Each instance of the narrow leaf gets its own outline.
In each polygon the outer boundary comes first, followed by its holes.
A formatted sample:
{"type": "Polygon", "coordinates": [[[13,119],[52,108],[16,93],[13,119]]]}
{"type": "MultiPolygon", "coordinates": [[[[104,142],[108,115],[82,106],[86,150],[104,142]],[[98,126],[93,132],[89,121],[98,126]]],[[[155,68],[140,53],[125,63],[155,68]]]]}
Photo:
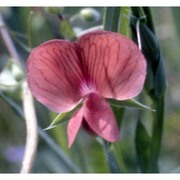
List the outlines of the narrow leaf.
{"type": "Polygon", "coordinates": [[[121,7],[121,11],[120,26],[120,34],[122,34],[128,37],[130,35],[130,31],[129,26],[130,20],[129,22],[130,11],[129,7],[121,7]]]}
{"type": "Polygon", "coordinates": [[[48,130],[53,128],[70,119],[70,117],[74,114],[76,110],[80,108],[82,106],[82,102],[80,102],[75,108],[68,112],[58,114],[51,124],[46,128],[43,130],[48,130]]]}
{"type": "Polygon", "coordinates": [[[129,99],[124,101],[121,101],[113,99],[108,99],[109,103],[113,106],[122,107],[134,108],[141,109],[146,109],[154,112],[157,111],[137,101],[133,99],[129,99]]]}
{"type": "Polygon", "coordinates": [[[140,120],[139,120],[137,124],[136,131],[135,141],[136,145],[136,150],[138,163],[140,168],[141,172],[147,172],[148,170],[148,166],[150,155],[151,139],[148,134],[144,126],[140,120]]]}

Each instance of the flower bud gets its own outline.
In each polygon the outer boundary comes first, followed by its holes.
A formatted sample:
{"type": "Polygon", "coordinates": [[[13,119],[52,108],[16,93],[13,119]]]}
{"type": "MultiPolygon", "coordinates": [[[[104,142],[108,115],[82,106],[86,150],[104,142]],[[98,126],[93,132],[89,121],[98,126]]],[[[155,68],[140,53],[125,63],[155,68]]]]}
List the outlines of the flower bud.
{"type": "Polygon", "coordinates": [[[17,100],[20,98],[21,98],[20,92],[21,86],[22,81],[24,77],[24,73],[23,72],[17,64],[16,64],[12,61],[8,61],[4,68],[3,69],[0,74],[0,90],[1,90],[6,93],[7,96],[9,96],[14,99],[17,100]]]}
{"type": "Polygon", "coordinates": [[[91,21],[99,21],[100,19],[100,14],[96,9],[92,8],[85,8],[80,11],[80,15],[83,20],[88,22],[91,21]]]}
{"type": "MultiPolygon", "coordinates": [[[[148,64],[147,71],[148,72],[147,75],[145,85],[145,89],[147,92],[151,97],[152,98],[158,98],[164,95],[166,87],[166,81],[164,69],[163,58],[162,53],[160,48],[159,43],[155,35],[144,22],[140,22],[139,25],[141,45],[142,47],[142,51],[146,59],[148,64]]],[[[137,43],[137,34],[136,30],[137,18],[133,17],[131,20],[131,27],[134,41],[137,43]]]]}
{"type": "Polygon", "coordinates": [[[23,71],[17,64],[13,63],[11,68],[12,74],[16,80],[18,82],[22,80],[23,80],[24,76],[24,72],[23,71]]]}

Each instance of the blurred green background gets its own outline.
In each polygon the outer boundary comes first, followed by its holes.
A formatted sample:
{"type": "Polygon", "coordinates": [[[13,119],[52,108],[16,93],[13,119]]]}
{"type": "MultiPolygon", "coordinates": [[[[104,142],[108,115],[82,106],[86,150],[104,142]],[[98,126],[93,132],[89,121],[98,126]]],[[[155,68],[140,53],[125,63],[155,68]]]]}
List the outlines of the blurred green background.
{"type": "MultiPolygon", "coordinates": [[[[104,7],[93,7],[93,9],[87,9],[87,7],[41,8],[43,7],[0,7],[0,12],[5,22],[21,59],[22,68],[25,73],[25,64],[30,51],[34,47],[50,39],[58,38],[74,40],[81,32],[90,28],[102,28],[104,7]]],[[[160,168],[160,172],[180,172],[180,110],[180,85],[179,81],[180,65],[180,8],[156,7],[151,8],[156,33],[163,53],[168,86],[167,87],[165,103],[165,117],[164,130],[159,164],[160,168]]],[[[82,130],[80,131],[72,148],[68,149],[67,145],[66,122],[51,130],[43,132],[39,137],[38,148],[32,172],[37,173],[81,172],[104,173],[109,172],[108,167],[103,149],[99,142],[93,137],[91,137],[82,130]]],[[[25,145],[26,129],[24,119],[14,109],[11,103],[15,102],[17,107],[21,109],[22,105],[21,89],[19,83],[23,77],[21,71],[10,63],[11,58],[8,52],[4,42],[0,34],[0,129],[0,173],[10,173],[19,172],[25,145]]],[[[121,138],[119,142],[115,143],[116,156],[121,170],[128,173],[138,172],[134,141],[137,118],[137,110],[126,109],[121,126],[121,138]]],[[[57,114],[51,112],[42,105],[36,102],[36,111],[38,119],[38,124],[41,129],[46,128],[53,120],[57,114]]],[[[147,126],[152,123],[146,122],[147,126]]],[[[0,28],[3,28],[0,24],[0,28]]]]}

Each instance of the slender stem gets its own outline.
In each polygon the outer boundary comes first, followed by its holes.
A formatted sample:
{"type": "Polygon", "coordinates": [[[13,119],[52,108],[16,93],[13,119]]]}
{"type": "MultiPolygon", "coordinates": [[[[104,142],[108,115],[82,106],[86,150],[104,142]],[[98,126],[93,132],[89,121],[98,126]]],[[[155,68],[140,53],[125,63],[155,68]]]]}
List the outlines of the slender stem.
{"type": "Polygon", "coordinates": [[[121,7],[121,14],[119,20],[119,31],[118,31],[119,33],[128,37],[130,37],[130,30],[129,32],[130,28],[129,30],[130,17],[129,19],[130,13],[130,8],[128,7],[121,7]]]}
{"type": "Polygon", "coordinates": [[[9,52],[9,53],[13,59],[14,62],[20,65],[21,65],[20,57],[19,56],[16,50],[12,40],[7,30],[2,16],[1,15],[0,13],[0,32],[2,36],[3,40],[4,41],[7,48],[9,52]]]}
{"type": "Polygon", "coordinates": [[[33,98],[29,89],[26,82],[24,82],[23,87],[23,103],[24,111],[25,115],[27,132],[26,139],[25,153],[23,159],[23,161],[21,169],[21,173],[29,173],[31,170],[36,151],[38,139],[37,126],[37,121],[34,106],[33,98]]]}
{"type": "Polygon", "coordinates": [[[140,31],[139,26],[140,20],[138,20],[136,25],[137,37],[139,49],[142,50],[141,39],[140,35],[140,31]]]}
{"type": "Polygon", "coordinates": [[[109,143],[105,141],[103,144],[104,151],[108,162],[110,172],[113,173],[120,173],[120,169],[115,156],[113,150],[112,151],[111,147],[110,143],[109,143]]]}
{"type": "Polygon", "coordinates": [[[28,16],[27,25],[28,42],[29,48],[32,49],[32,45],[31,36],[31,27],[30,29],[31,25],[30,27],[31,23],[32,14],[33,16],[34,12],[32,11],[31,10],[28,16]]]}

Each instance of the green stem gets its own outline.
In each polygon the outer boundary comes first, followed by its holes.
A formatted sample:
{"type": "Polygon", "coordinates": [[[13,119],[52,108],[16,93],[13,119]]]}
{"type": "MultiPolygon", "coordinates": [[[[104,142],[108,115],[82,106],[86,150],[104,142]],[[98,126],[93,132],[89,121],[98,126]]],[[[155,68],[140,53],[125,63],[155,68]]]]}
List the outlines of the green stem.
{"type": "Polygon", "coordinates": [[[120,173],[120,169],[114,153],[112,147],[111,149],[111,144],[105,141],[104,140],[103,146],[104,150],[108,163],[110,172],[113,173],[120,173]]]}
{"type": "Polygon", "coordinates": [[[120,23],[119,27],[119,31],[118,31],[119,33],[128,37],[130,36],[129,26],[130,20],[129,16],[130,8],[128,7],[121,7],[121,16],[119,20],[119,25],[120,23]]]}
{"type": "Polygon", "coordinates": [[[119,22],[121,10],[120,7],[107,7],[109,8],[105,8],[104,20],[103,25],[104,23],[104,29],[106,30],[115,32],[119,32],[119,28],[120,20],[119,22]]]}
{"type": "Polygon", "coordinates": [[[150,155],[148,171],[154,173],[160,172],[159,171],[158,164],[158,160],[160,151],[162,136],[163,130],[164,112],[164,96],[161,97],[157,99],[153,100],[153,108],[156,109],[156,112],[152,114],[154,115],[153,118],[152,136],[151,143],[151,155],[150,155]]]}
{"type": "Polygon", "coordinates": [[[28,41],[28,45],[30,46],[27,46],[31,49],[29,50],[32,50],[32,42],[31,38],[32,40],[31,35],[31,25],[32,15],[35,13],[32,11],[31,10],[28,16],[27,23],[27,29],[28,41]]]}

